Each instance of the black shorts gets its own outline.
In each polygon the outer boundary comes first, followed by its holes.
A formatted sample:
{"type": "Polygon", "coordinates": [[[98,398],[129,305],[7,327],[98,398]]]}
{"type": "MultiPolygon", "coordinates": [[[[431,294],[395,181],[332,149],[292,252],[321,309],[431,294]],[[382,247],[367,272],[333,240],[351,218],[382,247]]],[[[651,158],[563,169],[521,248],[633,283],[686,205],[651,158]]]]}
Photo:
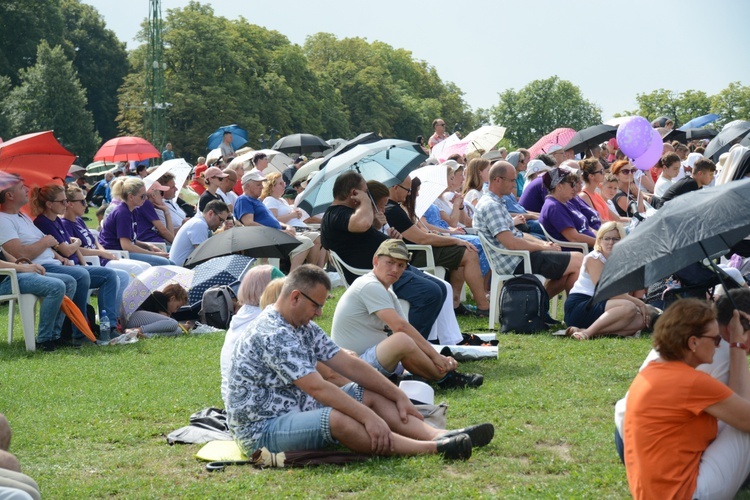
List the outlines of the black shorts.
{"type": "MultiPolygon", "coordinates": [[[[538,251],[530,253],[531,267],[533,274],[539,274],[548,279],[555,280],[562,278],[570,262],[570,253],[562,251],[558,252],[554,251],[538,251]]],[[[515,270],[513,274],[524,274],[524,264],[522,260],[515,270]]]]}
{"type": "MultiPolygon", "coordinates": [[[[459,267],[467,247],[460,245],[453,245],[444,247],[433,247],[433,255],[436,266],[444,267],[449,270],[454,270],[459,267]]],[[[415,250],[411,263],[414,267],[424,267],[427,265],[425,251],[415,250]]]]}

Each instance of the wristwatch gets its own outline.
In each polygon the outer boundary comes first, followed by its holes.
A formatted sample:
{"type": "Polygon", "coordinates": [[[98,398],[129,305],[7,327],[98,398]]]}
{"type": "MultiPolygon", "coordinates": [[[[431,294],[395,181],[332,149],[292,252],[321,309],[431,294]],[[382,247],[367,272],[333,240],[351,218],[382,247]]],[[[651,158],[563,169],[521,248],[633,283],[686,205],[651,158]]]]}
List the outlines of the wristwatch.
{"type": "Polygon", "coordinates": [[[748,350],[746,344],[739,342],[734,342],[730,343],[730,348],[737,347],[735,348],[740,348],[746,351],[748,350]]]}

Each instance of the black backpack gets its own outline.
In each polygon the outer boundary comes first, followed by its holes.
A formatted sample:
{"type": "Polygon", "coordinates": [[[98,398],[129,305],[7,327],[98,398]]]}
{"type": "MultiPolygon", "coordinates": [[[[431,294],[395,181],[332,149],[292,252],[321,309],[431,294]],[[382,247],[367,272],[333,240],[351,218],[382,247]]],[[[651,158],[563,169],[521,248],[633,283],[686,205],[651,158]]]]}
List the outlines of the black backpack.
{"type": "Polygon", "coordinates": [[[222,285],[212,287],[206,290],[203,295],[199,317],[201,322],[210,326],[224,330],[228,329],[235,310],[234,303],[236,299],[236,294],[230,286],[226,285],[222,285]]]}
{"type": "Polygon", "coordinates": [[[541,282],[533,274],[525,274],[505,281],[500,296],[500,316],[501,332],[507,332],[514,331],[518,333],[529,333],[547,330],[544,319],[549,308],[549,297],[541,282]]]}

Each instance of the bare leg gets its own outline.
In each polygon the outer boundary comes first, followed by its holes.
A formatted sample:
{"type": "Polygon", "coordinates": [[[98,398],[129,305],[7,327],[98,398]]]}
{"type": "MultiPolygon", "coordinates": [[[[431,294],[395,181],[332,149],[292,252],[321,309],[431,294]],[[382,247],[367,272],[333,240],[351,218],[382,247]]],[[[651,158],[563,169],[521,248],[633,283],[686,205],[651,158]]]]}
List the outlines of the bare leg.
{"type": "Polygon", "coordinates": [[[378,361],[387,371],[393,371],[400,361],[408,371],[418,376],[434,380],[441,379],[445,374],[440,372],[432,361],[428,357],[406,333],[400,332],[396,332],[377,345],[376,352],[378,361]]]}
{"type": "Polygon", "coordinates": [[[607,301],[604,313],[588,328],[582,331],[587,337],[592,338],[598,336],[610,334],[616,334],[622,336],[630,336],[645,326],[645,322],[643,317],[635,304],[627,300],[619,299],[615,299],[607,301]]]}
{"type": "Polygon", "coordinates": [[[318,260],[317,265],[322,268],[325,269],[326,263],[328,260],[328,251],[324,248],[321,247],[318,260]]]}
{"type": "MultiPolygon", "coordinates": [[[[373,453],[371,439],[364,426],[352,418],[336,410],[332,410],[330,414],[330,426],[333,437],[354,452],[363,453],[373,453]]],[[[420,441],[405,437],[392,432],[393,450],[384,454],[389,455],[406,455],[433,454],[437,453],[437,443],[432,441],[420,441]]],[[[410,416],[410,420],[418,420],[410,416]]]]}
{"type": "Polygon", "coordinates": [[[7,419],[4,415],[0,413],[0,450],[8,451],[10,446],[11,438],[12,433],[7,419]]]}
{"type": "Polygon", "coordinates": [[[453,309],[457,308],[460,302],[460,298],[461,288],[465,285],[463,267],[456,268],[457,269],[449,271],[448,280],[451,285],[453,292],[453,309]]]}
{"type": "Polygon", "coordinates": [[[294,270],[295,269],[299,266],[305,263],[305,261],[309,252],[309,248],[307,251],[300,252],[300,253],[294,256],[291,260],[290,271],[294,270]]]}
{"type": "Polygon", "coordinates": [[[481,273],[478,256],[477,252],[467,249],[462,259],[463,277],[471,291],[478,309],[489,310],[489,302],[485,295],[484,279],[481,273]]]}
{"type": "Polygon", "coordinates": [[[320,244],[320,239],[318,236],[313,242],[313,247],[309,251],[306,260],[307,262],[315,265],[319,265],[321,247],[320,244]]]}
{"type": "Polygon", "coordinates": [[[448,431],[436,429],[423,421],[410,415],[406,424],[404,423],[399,416],[397,407],[394,402],[378,394],[371,391],[365,390],[363,396],[363,403],[370,408],[387,423],[391,430],[397,434],[420,441],[430,441],[448,431]]]}

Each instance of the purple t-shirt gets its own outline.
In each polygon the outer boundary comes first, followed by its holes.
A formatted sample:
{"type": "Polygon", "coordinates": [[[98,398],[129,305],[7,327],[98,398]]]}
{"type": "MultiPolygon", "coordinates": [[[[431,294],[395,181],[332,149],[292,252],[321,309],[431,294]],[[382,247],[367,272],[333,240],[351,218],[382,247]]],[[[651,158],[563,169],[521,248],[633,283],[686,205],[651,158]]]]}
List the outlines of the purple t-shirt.
{"type": "MultiPolygon", "coordinates": [[[[82,247],[89,249],[98,249],[95,238],[86,225],[82,218],[76,217],[76,221],[71,221],[65,218],[61,219],[62,225],[71,236],[78,238],[82,241],[82,247]]],[[[108,260],[100,257],[100,262],[101,266],[105,266],[108,260]]]]}
{"type": "Polygon", "coordinates": [[[580,212],[586,217],[589,227],[594,230],[598,230],[601,226],[601,220],[598,212],[590,207],[585,201],[578,196],[574,196],[572,200],[567,203],[571,205],[580,212]]]}
{"type": "MultiPolygon", "coordinates": [[[[49,219],[49,218],[42,214],[35,218],[34,223],[37,228],[47,235],[53,235],[58,242],[71,243],[71,234],[67,231],[59,217],[54,220],[49,219]]],[[[77,265],[79,265],[80,261],[75,253],[68,258],[77,265]]]]}
{"type": "Polygon", "coordinates": [[[542,176],[538,176],[525,186],[519,202],[527,211],[540,213],[545,202],[545,198],[548,194],[546,189],[543,184],[543,180],[542,176]]]}
{"type": "Polygon", "coordinates": [[[562,203],[551,196],[546,199],[540,213],[539,221],[551,236],[557,240],[568,241],[562,234],[562,230],[572,227],[580,233],[593,237],[596,235],[590,230],[585,216],[567,204],[562,203]]]}
{"type": "Polygon", "coordinates": [[[155,209],[155,208],[150,200],[146,200],[143,205],[137,208],[133,211],[136,223],[136,238],[138,241],[149,242],[158,242],[162,243],[166,241],[159,234],[153,223],[155,221],[160,221],[155,209]]]}
{"type": "Polygon", "coordinates": [[[127,238],[135,244],[136,223],[133,214],[129,209],[126,203],[120,203],[106,218],[103,223],[99,238],[99,242],[105,249],[118,250],[122,250],[120,242],[120,238],[127,238]]]}

